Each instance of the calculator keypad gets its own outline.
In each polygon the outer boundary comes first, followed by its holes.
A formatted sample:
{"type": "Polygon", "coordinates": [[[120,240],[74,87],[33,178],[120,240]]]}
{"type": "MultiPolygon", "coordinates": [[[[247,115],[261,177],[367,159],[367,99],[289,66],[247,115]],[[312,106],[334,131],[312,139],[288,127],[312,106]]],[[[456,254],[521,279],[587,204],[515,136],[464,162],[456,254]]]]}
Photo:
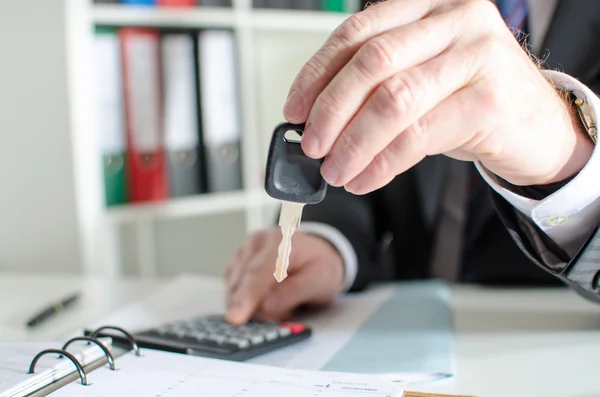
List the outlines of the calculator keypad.
{"type": "Polygon", "coordinates": [[[225,356],[229,352],[233,354],[242,350],[248,351],[252,349],[263,348],[267,345],[283,345],[291,343],[284,341],[310,332],[303,324],[295,323],[277,323],[252,320],[243,325],[231,325],[220,315],[207,315],[181,321],[165,324],[153,329],[139,333],[135,336],[142,339],[147,338],[165,343],[170,343],[187,346],[191,349],[220,351],[225,356]]]}

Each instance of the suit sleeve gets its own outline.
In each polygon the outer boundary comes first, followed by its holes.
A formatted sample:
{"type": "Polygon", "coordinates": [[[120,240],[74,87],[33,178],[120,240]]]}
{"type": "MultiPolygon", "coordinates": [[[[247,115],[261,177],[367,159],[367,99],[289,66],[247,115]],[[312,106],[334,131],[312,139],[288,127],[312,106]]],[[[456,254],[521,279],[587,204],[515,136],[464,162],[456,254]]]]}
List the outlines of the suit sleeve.
{"type": "Polygon", "coordinates": [[[529,219],[517,210],[500,195],[494,192],[492,197],[500,218],[508,230],[510,235],[517,245],[534,264],[556,276],[568,286],[588,299],[600,303],[600,230],[597,226],[574,256],[570,257],[552,240],[529,219]]]}
{"type": "Polygon", "coordinates": [[[366,195],[358,196],[349,193],[342,188],[337,188],[329,186],[325,199],[321,203],[314,205],[308,205],[303,208],[302,223],[325,225],[333,230],[337,230],[351,246],[356,259],[354,279],[350,281],[348,292],[363,290],[372,280],[378,255],[378,250],[382,234],[382,228],[378,220],[376,205],[378,192],[374,192],[366,195]]]}
{"type": "MultiPolygon", "coordinates": [[[[519,187],[511,185],[492,174],[481,165],[477,165],[480,172],[493,189],[493,200],[500,217],[513,239],[521,249],[534,263],[557,277],[566,284],[586,297],[600,303],[600,148],[596,147],[586,165],[579,173],[568,180],[555,185],[526,187],[519,187]]],[[[597,119],[600,112],[600,100],[592,90],[571,77],[558,72],[546,71],[547,77],[570,89],[577,89],[583,92],[597,119]]]]}

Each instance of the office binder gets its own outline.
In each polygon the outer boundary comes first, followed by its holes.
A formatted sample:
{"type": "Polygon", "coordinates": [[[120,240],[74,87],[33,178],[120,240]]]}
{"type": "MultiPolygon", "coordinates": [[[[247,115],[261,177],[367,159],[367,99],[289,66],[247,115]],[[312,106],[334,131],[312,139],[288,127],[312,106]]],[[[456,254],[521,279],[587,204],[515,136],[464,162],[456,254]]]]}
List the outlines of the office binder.
{"type": "Polygon", "coordinates": [[[27,387],[20,383],[8,390],[0,391],[0,395],[8,397],[40,397],[50,395],[58,397],[77,396],[113,397],[126,396],[178,396],[182,397],[204,395],[240,396],[249,395],[296,396],[334,395],[342,397],[360,397],[379,396],[402,397],[403,385],[379,376],[360,374],[302,370],[192,356],[153,349],[140,350],[134,337],[122,327],[107,325],[68,340],[61,348],[43,349],[33,356],[27,367],[17,370],[31,375],[27,387]],[[66,363],[72,364],[70,373],[44,382],[33,382],[39,362],[49,355],[56,355],[64,368],[66,363]],[[85,364],[69,351],[69,346],[76,342],[99,346],[102,354],[97,360],[85,364]],[[99,338],[113,336],[112,344],[108,348],[99,338]],[[355,390],[357,385],[361,386],[360,390],[355,390]]]}
{"type": "Polygon", "coordinates": [[[96,124],[101,147],[105,197],[105,202],[107,206],[122,204],[127,202],[126,187],[126,160],[125,156],[126,146],[124,114],[122,108],[123,108],[120,49],[119,40],[116,29],[107,27],[96,27],[95,31],[94,50],[95,54],[96,98],[97,113],[96,124]]]}
{"type": "Polygon", "coordinates": [[[155,6],[156,4],[156,0],[121,0],[120,2],[125,5],[142,6],[155,6]]]}
{"type": "Polygon", "coordinates": [[[232,0],[198,0],[198,5],[202,7],[232,7],[232,0]]]}
{"type": "Polygon", "coordinates": [[[173,31],[163,30],[161,38],[164,96],[163,102],[164,110],[164,144],[167,155],[171,197],[179,197],[197,194],[205,192],[204,167],[204,157],[202,147],[200,143],[200,118],[197,65],[197,43],[195,34],[179,30],[173,31]]]}
{"type": "Polygon", "coordinates": [[[118,29],[121,44],[125,108],[127,146],[126,157],[127,163],[128,193],[129,201],[134,203],[138,202],[159,201],[169,198],[169,185],[167,172],[166,157],[163,140],[162,118],[162,104],[160,34],[157,29],[149,28],[127,27],[118,29]]]}
{"type": "Polygon", "coordinates": [[[206,156],[206,168],[208,191],[212,193],[237,190],[242,188],[241,128],[241,115],[239,105],[238,76],[236,57],[235,33],[230,29],[205,29],[198,34],[198,42],[200,101],[202,124],[201,128],[204,148],[206,156]]]}
{"type": "Polygon", "coordinates": [[[88,373],[101,366],[106,365],[108,370],[113,371],[117,370],[115,362],[118,357],[132,350],[136,355],[140,355],[140,350],[134,337],[123,328],[111,325],[99,327],[88,335],[77,336],[67,340],[61,347],[54,347],[42,349],[31,358],[27,368],[23,368],[14,374],[13,378],[0,379],[0,396],[5,397],[44,396],[50,393],[60,385],[66,384],[78,379],[82,385],[89,385],[88,373]],[[46,360],[48,355],[54,355],[56,360],[54,365],[48,367],[43,371],[39,371],[40,361],[46,360]],[[100,348],[92,350],[87,348],[78,353],[71,352],[71,346],[77,342],[85,345],[100,348]],[[107,329],[122,336],[117,341],[113,340],[108,344],[106,335],[102,335],[107,329]],[[17,383],[10,383],[15,379],[21,380],[17,383]]]}
{"type": "Polygon", "coordinates": [[[197,5],[195,0],[158,0],[157,4],[158,4],[159,7],[193,7],[197,5]]]}

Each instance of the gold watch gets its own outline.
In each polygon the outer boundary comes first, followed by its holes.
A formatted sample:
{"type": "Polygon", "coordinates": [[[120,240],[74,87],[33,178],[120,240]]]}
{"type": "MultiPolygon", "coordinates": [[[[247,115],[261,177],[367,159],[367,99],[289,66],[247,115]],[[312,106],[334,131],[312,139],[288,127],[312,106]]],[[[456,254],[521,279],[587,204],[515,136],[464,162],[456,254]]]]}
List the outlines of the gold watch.
{"type": "Polygon", "coordinates": [[[582,124],[594,144],[596,144],[597,140],[597,121],[595,117],[594,112],[591,110],[590,106],[582,92],[578,90],[570,90],[569,92],[571,99],[573,105],[577,111],[582,124]]]}

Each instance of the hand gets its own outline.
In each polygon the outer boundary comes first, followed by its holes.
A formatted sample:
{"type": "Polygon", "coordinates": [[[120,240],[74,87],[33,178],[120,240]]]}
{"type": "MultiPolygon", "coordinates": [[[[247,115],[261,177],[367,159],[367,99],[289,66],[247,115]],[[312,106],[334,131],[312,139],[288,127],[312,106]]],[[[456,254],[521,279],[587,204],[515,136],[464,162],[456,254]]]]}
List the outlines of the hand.
{"type": "Polygon", "coordinates": [[[277,227],[255,233],[246,243],[238,247],[234,256],[226,268],[225,277],[227,285],[227,293],[228,309],[226,317],[229,322],[236,324],[245,323],[252,315],[268,321],[280,321],[291,315],[293,310],[301,305],[311,305],[322,306],[331,303],[341,290],[344,274],[344,266],[339,252],[328,242],[324,239],[297,231],[292,238],[292,248],[288,270],[288,277],[279,284],[273,276],[279,244],[282,238],[281,229],[277,227]]]}
{"type": "Polygon", "coordinates": [[[563,180],[581,170],[591,155],[593,146],[563,100],[511,33],[494,5],[488,0],[389,0],[370,7],[348,18],[302,68],[291,87],[283,112],[287,120],[296,123],[306,122],[302,143],[304,153],[313,158],[326,157],[321,170],[325,179],[333,186],[343,186],[352,193],[363,194],[381,187],[428,155],[444,154],[462,160],[479,161],[493,173],[516,185],[541,185],[563,180]]]}

